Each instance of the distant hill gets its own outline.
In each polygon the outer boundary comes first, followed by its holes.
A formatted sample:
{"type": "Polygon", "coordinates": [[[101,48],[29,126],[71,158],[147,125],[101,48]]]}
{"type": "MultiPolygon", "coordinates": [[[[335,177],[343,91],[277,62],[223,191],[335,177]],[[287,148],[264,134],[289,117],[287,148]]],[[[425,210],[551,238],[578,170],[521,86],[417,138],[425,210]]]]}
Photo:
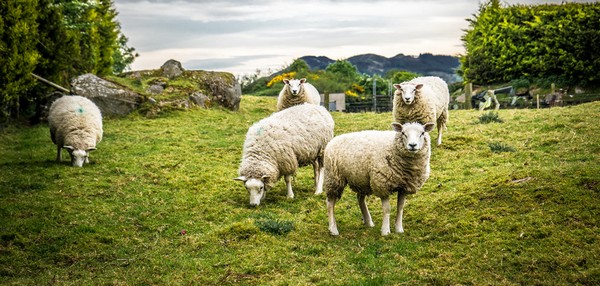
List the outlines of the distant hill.
{"type": "MultiPolygon", "coordinates": [[[[355,65],[360,73],[372,75],[377,74],[382,75],[391,70],[403,70],[417,73],[425,75],[429,75],[438,76],[444,79],[448,82],[454,82],[460,80],[459,76],[454,72],[459,66],[459,57],[444,55],[435,55],[426,53],[418,56],[408,56],[403,54],[399,54],[390,58],[374,54],[364,54],[351,57],[346,60],[355,65]]],[[[300,58],[306,62],[311,70],[320,70],[324,69],[331,63],[336,61],[324,56],[304,56],[300,58]]]]}

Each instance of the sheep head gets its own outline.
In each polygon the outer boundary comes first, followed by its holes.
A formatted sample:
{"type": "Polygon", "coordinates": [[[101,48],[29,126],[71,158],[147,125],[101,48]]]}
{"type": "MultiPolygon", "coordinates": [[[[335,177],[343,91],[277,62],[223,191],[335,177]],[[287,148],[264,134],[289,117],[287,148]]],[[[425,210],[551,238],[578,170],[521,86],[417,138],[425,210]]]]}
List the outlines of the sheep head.
{"type": "Polygon", "coordinates": [[[429,133],[434,127],[434,123],[427,123],[423,125],[419,123],[408,123],[402,124],[395,122],[392,125],[393,129],[401,134],[400,140],[406,150],[411,153],[415,153],[419,152],[422,148],[426,147],[426,145],[429,140],[429,133]]]}
{"type": "Polygon", "coordinates": [[[89,148],[85,150],[79,149],[77,149],[72,146],[63,146],[68,152],[70,154],[72,166],[83,167],[83,164],[89,162],[88,160],[89,152],[96,150],[96,148],[94,147],[89,148]]]}
{"type": "Polygon", "coordinates": [[[265,197],[266,192],[267,188],[267,183],[268,177],[264,175],[261,179],[253,178],[248,178],[245,176],[241,176],[234,179],[234,180],[241,181],[245,184],[244,185],[250,196],[250,200],[249,204],[252,206],[259,206],[261,199],[265,197]]]}
{"type": "Polygon", "coordinates": [[[403,83],[399,84],[394,84],[394,86],[397,90],[395,92],[395,96],[400,96],[404,103],[407,104],[412,104],[419,95],[420,97],[420,91],[423,86],[423,84],[406,83],[403,83]]]}
{"type": "Polygon", "coordinates": [[[284,79],[283,81],[288,89],[289,90],[290,94],[295,96],[301,94],[301,93],[303,89],[303,84],[307,81],[305,80],[307,79],[304,78],[300,79],[290,79],[292,80],[284,79]]]}

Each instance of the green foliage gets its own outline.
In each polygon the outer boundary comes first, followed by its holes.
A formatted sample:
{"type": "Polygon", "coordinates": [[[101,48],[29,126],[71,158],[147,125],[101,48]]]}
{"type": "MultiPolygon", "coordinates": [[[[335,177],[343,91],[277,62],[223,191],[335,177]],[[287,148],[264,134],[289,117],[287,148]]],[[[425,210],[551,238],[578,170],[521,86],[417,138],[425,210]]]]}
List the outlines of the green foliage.
{"type": "Polygon", "coordinates": [[[31,100],[31,96],[27,94],[27,90],[33,85],[32,79],[29,75],[34,69],[39,59],[39,54],[35,47],[35,42],[38,36],[37,30],[38,26],[37,20],[38,14],[35,4],[36,0],[26,0],[22,1],[0,1],[0,122],[12,115],[18,116],[21,102],[31,100]]]}
{"type": "Polygon", "coordinates": [[[336,60],[336,61],[328,65],[325,71],[334,75],[341,79],[345,80],[349,80],[351,81],[357,78],[358,74],[357,68],[349,62],[345,60],[336,60]]]}
{"type": "Polygon", "coordinates": [[[421,76],[420,74],[407,71],[396,71],[392,73],[390,78],[393,84],[395,84],[404,82],[409,81],[417,77],[421,76]]]}
{"type": "Polygon", "coordinates": [[[294,222],[290,220],[281,220],[276,218],[272,215],[261,215],[254,221],[254,225],[260,229],[261,231],[275,235],[285,235],[294,230],[294,222]]]}
{"type": "Polygon", "coordinates": [[[106,75],[122,72],[135,59],[134,49],[127,46],[127,38],[121,34],[112,0],[89,1],[85,0],[70,0],[66,1],[44,0],[28,1],[3,1],[0,5],[0,57],[2,61],[0,69],[0,119],[4,119],[44,102],[44,97],[50,88],[33,80],[29,73],[33,72],[64,87],[68,87],[71,79],[75,76],[85,73],[94,73],[100,75],[106,75]]]}
{"type": "Polygon", "coordinates": [[[600,85],[600,76],[597,71],[600,70],[600,12],[600,3],[574,3],[570,2],[559,5],[541,5],[500,7],[498,0],[482,3],[477,14],[473,19],[469,19],[469,26],[462,38],[467,52],[461,59],[463,76],[466,81],[481,84],[508,82],[514,79],[544,80],[549,79],[560,85],[600,85]]]}
{"type": "Polygon", "coordinates": [[[504,121],[499,117],[499,113],[491,111],[481,115],[479,118],[479,122],[484,124],[496,122],[497,123],[503,123],[504,121]]]}

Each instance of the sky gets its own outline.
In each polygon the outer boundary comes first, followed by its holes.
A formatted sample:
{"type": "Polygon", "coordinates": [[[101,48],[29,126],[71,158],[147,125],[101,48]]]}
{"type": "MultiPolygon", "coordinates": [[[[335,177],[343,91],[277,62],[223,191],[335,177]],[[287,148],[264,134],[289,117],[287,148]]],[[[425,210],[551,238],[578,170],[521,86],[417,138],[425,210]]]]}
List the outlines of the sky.
{"type": "MultiPolygon", "coordinates": [[[[204,70],[229,72],[237,76],[255,74],[259,69],[263,75],[280,70],[302,56],[325,56],[335,60],[345,59],[355,55],[371,53],[391,58],[397,54],[414,55],[429,53],[443,55],[459,55],[464,53],[464,48],[460,39],[468,25],[467,19],[472,18],[479,8],[480,0],[320,0],[291,1],[287,0],[198,0],[114,0],[122,33],[129,39],[128,45],[135,48],[140,55],[131,66],[131,70],[157,69],[169,59],[178,60],[187,70],[204,70]]],[[[503,5],[548,3],[561,4],[562,0],[500,0],[503,5]]],[[[573,2],[594,2],[590,1],[568,1],[573,2]]]]}

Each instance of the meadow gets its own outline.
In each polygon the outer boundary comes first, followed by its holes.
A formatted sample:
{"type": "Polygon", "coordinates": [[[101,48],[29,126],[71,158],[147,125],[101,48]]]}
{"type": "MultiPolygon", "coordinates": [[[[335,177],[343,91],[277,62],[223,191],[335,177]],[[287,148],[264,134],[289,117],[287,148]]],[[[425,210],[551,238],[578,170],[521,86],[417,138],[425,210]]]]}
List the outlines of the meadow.
{"type": "MultiPolygon", "coordinates": [[[[14,125],[0,131],[0,285],[425,285],[600,285],[600,102],[547,109],[500,110],[495,117],[475,110],[452,110],[442,146],[432,146],[431,176],[419,193],[408,196],[404,214],[404,233],[381,237],[381,203],[376,197],[367,199],[376,227],[363,227],[355,195],[348,188],[335,208],[340,236],[334,237],[328,233],[325,195],[314,196],[311,166],[300,169],[294,181],[295,199],[287,199],[282,179],[256,209],[248,205],[248,193],[235,179],[247,127],[276,110],[276,98],[243,96],[239,111],[197,109],[167,112],[151,119],[136,115],[104,120],[104,138],[83,168],[71,167],[67,156],[61,164],[54,161],[56,151],[46,125],[26,126],[14,125]]],[[[333,113],[337,134],[369,129],[390,130],[391,117],[389,113],[333,113]]]]}

